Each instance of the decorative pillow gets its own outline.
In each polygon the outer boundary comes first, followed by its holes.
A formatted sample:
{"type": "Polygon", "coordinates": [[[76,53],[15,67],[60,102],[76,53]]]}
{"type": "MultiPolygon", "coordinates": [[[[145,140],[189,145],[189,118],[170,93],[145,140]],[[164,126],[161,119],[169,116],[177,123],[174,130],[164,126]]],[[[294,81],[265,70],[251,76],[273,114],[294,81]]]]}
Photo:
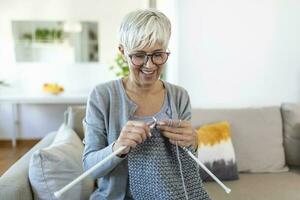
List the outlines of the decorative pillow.
{"type": "MultiPolygon", "coordinates": [[[[221,180],[234,180],[239,178],[238,173],[234,150],[231,139],[230,126],[228,122],[221,122],[213,124],[205,125],[197,130],[198,138],[198,151],[197,149],[198,158],[213,174],[221,180]]],[[[213,180],[204,170],[200,168],[200,174],[203,181],[211,181],[213,180]]]]}
{"type": "Polygon", "coordinates": [[[281,105],[281,110],[283,118],[284,145],[285,149],[286,160],[287,164],[295,166],[300,166],[300,104],[286,103],[281,105]]]}
{"type": "MultiPolygon", "coordinates": [[[[29,168],[29,177],[35,199],[43,200],[56,199],[53,193],[60,189],[83,173],[82,164],[82,159],[83,145],[77,134],[70,128],[65,125],[62,125],[59,130],[53,142],[49,147],[36,151],[31,158],[29,168]]],[[[70,199],[75,200],[88,199],[94,188],[94,181],[90,178],[86,178],[62,195],[61,199],[70,199]]]]}

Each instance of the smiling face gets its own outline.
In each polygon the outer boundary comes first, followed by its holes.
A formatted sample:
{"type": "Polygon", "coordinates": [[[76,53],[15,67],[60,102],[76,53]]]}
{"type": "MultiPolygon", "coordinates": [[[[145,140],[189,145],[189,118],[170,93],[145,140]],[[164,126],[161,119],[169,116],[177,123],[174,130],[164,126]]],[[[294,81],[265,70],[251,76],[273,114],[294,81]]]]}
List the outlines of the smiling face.
{"type": "MultiPolygon", "coordinates": [[[[128,62],[130,69],[129,77],[129,81],[135,85],[141,87],[149,87],[154,86],[154,85],[158,79],[159,80],[161,74],[163,69],[163,64],[159,65],[153,63],[152,61],[153,60],[159,60],[161,53],[166,51],[161,45],[157,44],[155,44],[155,45],[151,47],[147,47],[140,49],[136,49],[125,53],[125,56],[128,62]],[[148,62],[143,65],[136,65],[136,62],[134,62],[134,59],[138,60],[144,60],[142,59],[145,54],[149,55],[150,53],[154,56],[151,60],[151,56],[148,57],[148,62]]],[[[120,49],[123,54],[125,52],[120,49]]]]}
{"type": "Polygon", "coordinates": [[[171,34],[171,24],[166,15],[159,11],[154,9],[146,9],[144,10],[138,10],[128,13],[123,19],[119,31],[119,48],[124,57],[128,62],[130,69],[129,78],[125,81],[129,80],[132,87],[137,86],[140,88],[145,88],[150,87],[157,83],[163,69],[163,65],[167,59],[169,54],[165,52],[168,45],[171,34]]]}

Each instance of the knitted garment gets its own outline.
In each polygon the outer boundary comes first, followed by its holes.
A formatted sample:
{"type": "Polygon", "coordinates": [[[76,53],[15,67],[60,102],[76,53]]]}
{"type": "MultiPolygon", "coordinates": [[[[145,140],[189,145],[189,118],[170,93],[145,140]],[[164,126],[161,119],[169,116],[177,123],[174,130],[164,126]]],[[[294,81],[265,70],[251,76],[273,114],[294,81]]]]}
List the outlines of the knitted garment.
{"type": "MultiPolygon", "coordinates": [[[[188,154],[178,147],[179,153],[179,158],[181,162],[178,161],[176,145],[171,144],[168,139],[163,136],[158,129],[152,129],[152,137],[136,147],[128,154],[129,187],[132,198],[136,200],[151,200],[155,199],[172,200],[182,200],[187,199],[191,200],[195,199],[200,200],[206,200],[210,199],[207,193],[203,187],[202,181],[199,174],[199,169],[197,165],[188,154]]],[[[166,119],[165,115],[156,116],[157,120],[166,119]]],[[[148,119],[143,121],[150,121],[151,117],[148,119]]]]}

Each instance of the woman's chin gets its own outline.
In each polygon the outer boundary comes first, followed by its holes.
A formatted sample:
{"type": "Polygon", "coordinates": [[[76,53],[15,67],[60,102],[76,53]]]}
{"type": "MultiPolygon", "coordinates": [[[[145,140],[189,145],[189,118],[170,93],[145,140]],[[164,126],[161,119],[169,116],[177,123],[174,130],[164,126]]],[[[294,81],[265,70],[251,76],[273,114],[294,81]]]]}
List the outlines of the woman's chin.
{"type": "Polygon", "coordinates": [[[142,82],[146,84],[154,84],[158,79],[157,73],[149,74],[147,74],[141,73],[140,76],[141,83],[142,82]]]}

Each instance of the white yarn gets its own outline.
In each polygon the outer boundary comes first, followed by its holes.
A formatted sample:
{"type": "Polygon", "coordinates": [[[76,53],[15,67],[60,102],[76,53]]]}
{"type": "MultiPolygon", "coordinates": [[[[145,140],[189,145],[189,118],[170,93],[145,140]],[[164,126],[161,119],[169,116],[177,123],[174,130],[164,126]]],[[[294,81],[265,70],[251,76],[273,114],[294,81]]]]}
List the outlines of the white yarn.
{"type": "Polygon", "coordinates": [[[186,200],[190,199],[188,197],[188,196],[185,184],[184,177],[183,178],[182,164],[180,158],[178,145],[176,140],[176,148],[177,158],[179,165],[181,177],[183,187],[185,194],[186,200]]]}

